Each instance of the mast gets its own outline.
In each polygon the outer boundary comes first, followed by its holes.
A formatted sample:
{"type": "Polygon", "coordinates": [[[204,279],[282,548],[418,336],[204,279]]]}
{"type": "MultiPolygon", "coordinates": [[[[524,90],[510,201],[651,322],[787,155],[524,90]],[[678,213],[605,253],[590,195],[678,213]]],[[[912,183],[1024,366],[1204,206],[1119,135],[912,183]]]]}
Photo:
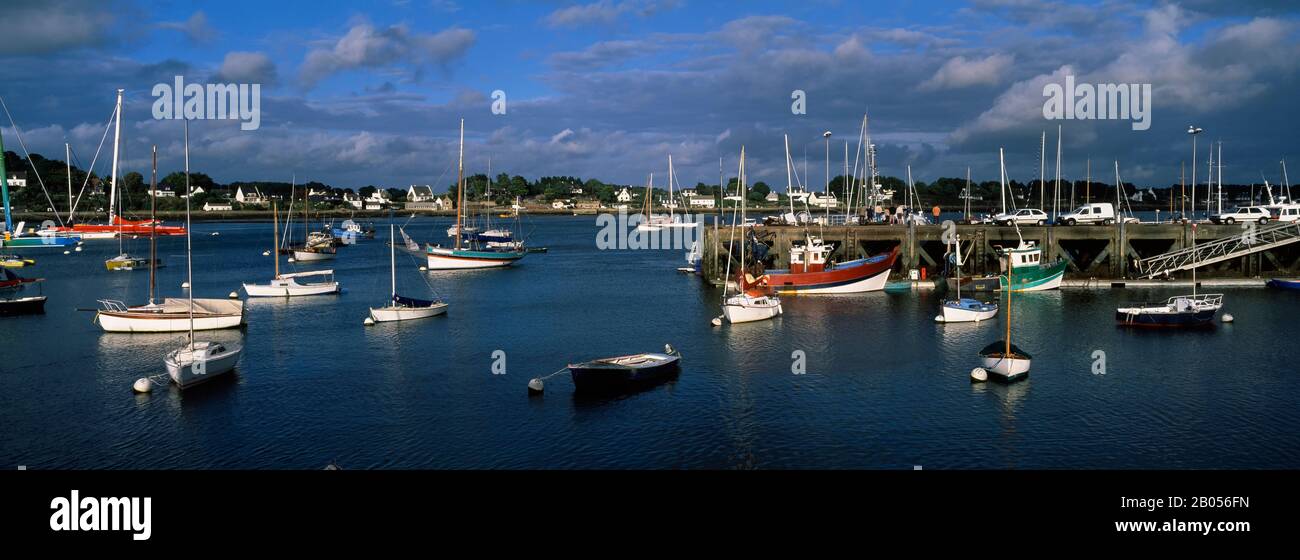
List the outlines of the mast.
{"type": "MultiPolygon", "coordinates": [[[[1186,217],[1185,213],[1186,195],[1186,178],[1185,161],[1180,166],[1180,198],[1182,213],[1184,218],[1186,217]]],[[[1171,214],[1172,212],[1172,204],[1171,206],[1171,214]]]]}
{"type": "Polygon", "coordinates": [[[1056,172],[1054,193],[1053,216],[1054,222],[1059,212],[1060,191],[1061,171],[1061,135],[1062,127],[1058,124],[1058,138],[1056,160],[1056,172]]]}
{"type": "Polygon", "coordinates": [[[156,144],[152,148],[152,165],[150,189],[151,191],[151,208],[150,217],[151,221],[150,242],[150,285],[149,304],[153,305],[155,300],[157,248],[156,247],[156,203],[157,181],[157,157],[156,144]]]}
{"type": "Polygon", "coordinates": [[[668,154],[668,195],[667,204],[669,211],[668,223],[672,223],[674,213],[673,210],[674,204],[673,193],[674,171],[672,159],[672,155],[668,154]]]}
{"type": "Polygon", "coordinates": [[[395,302],[397,297],[395,283],[395,244],[396,242],[394,226],[391,221],[391,212],[390,214],[390,267],[391,291],[392,301],[395,302]]]}
{"type": "MultiPolygon", "coordinates": [[[[795,216],[795,210],[792,196],[788,196],[791,194],[792,186],[791,166],[792,164],[789,149],[788,134],[784,134],[784,138],[787,174],[787,193],[789,201],[791,215],[795,216]]],[[[798,217],[794,217],[796,222],[798,221],[798,217]]]]}
{"type": "Polygon", "coordinates": [[[1218,165],[1217,172],[1218,170],[1217,185],[1217,212],[1222,214],[1223,210],[1222,200],[1223,202],[1222,181],[1222,142],[1218,141],[1218,165]]]}
{"type": "MultiPolygon", "coordinates": [[[[1011,329],[1012,315],[1013,273],[1014,269],[1010,251],[1006,252],[1008,285],[1007,294],[1007,306],[1005,336],[1005,347],[1003,359],[1011,360],[1011,329]]],[[[1008,367],[1010,366],[1010,362],[1008,362],[1008,367]]]]}
{"type": "MultiPolygon", "coordinates": [[[[192,269],[192,254],[190,204],[190,198],[186,196],[186,233],[187,255],[187,274],[189,289],[187,293],[188,300],[189,332],[191,359],[193,358],[194,344],[194,307],[193,298],[194,288],[192,269]]],[[[184,122],[185,173],[186,189],[189,192],[190,184],[190,167],[188,133],[188,118],[184,122]]]]}
{"type": "Polygon", "coordinates": [[[1285,162],[1284,158],[1281,162],[1283,176],[1284,182],[1284,189],[1286,190],[1287,202],[1289,203],[1293,203],[1291,196],[1289,184],[1285,162]]]}
{"type": "MultiPolygon", "coordinates": [[[[968,166],[966,177],[965,202],[964,209],[965,218],[969,221],[970,219],[970,203],[972,194],[970,190],[970,167],[968,166]]],[[[960,249],[959,245],[958,249],[960,249]]]]}
{"type": "Polygon", "coordinates": [[[65,142],[65,160],[67,167],[66,173],[67,175],[68,200],[69,208],[69,218],[68,223],[71,227],[73,218],[73,206],[72,187],[71,174],[70,151],[70,144],[65,142]]]}
{"type": "Polygon", "coordinates": [[[1004,152],[1003,148],[999,148],[1000,170],[1000,186],[1001,208],[1003,214],[1006,214],[1006,186],[1005,167],[1004,152]]]}
{"type": "MultiPolygon", "coordinates": [[[[4,150],[2,132],[0,132],[0,194],[2,194],[5,220],[5,232],[12,232],[13,228],[11,213],[8,186],[7,173],[4,162],[4,150]]],[[[18,233],[14,232],[15,236],[18,233]]]]}
{"type": "Polygon", "coordinates": [[[273,241],[272,254],[274,262],[274,267],[275,279],[279,279],[280,275],[279,270],[279,249],[278,245],[279,241],[278,224],[278,212],[275,200],[272,201],[273,217],[273,241]]]}
{"type": "Polygon", "coordinates": [[[120,126],[123,89],[118,89],[117,93],[114,117],[115,122],[114,129],[114,142],[112,168],[110,182],[109,215],[110,225],[113,221],[115,215],[113,207],[114,200],[118,200],[116,187],[117,182],[119,159],[120,135],[120,126]]]}
{"type": "Polygon", "coordinates": [[[1045,131],[1042,131],[1040,141],[1040,204],[1045,211],[1046,206],[1045,201],[1045,131]]]}
{"type": "Polygon", "coordinates": [[[456,251],[461,249],[462,227],[462,217],[464,206],[463,167],[463,148],[464,126],[464,119],[462,118],[460,122],[459,152],[458,159],[458,172],[457,185],[458,191],[457,214],[457,222],[455,247],[456,251]]]}
{"type": "Polygon", "coordinates": [[[738,193],[741,199],[740,203],[741,217],[740,225],[742,234],[740,258],[741,270],[741,277],[738,287],[740,292],[744,293],[746,288],[745,283],[746,274],[745,269],[745,247],[747,244],[747,239],[744,228],[746,221],[746,200],[744,188],[745,174],[745,150],[743,144],[740,160],[740,165],[738,175],[738,193]]]}

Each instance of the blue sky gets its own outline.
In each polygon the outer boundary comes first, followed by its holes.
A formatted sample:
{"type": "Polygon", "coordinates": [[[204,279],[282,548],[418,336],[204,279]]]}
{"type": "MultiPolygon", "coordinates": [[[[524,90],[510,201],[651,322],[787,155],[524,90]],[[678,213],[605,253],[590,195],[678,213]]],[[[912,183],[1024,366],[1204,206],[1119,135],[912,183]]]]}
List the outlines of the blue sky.
{"type": "MultiPolygon", "coordinates": [[[[1056,124],[1063,125],[1063,176],[1081,179],[1088,158],[1096,171],[1119,161],[1126,180],[1162,186],[1177,181],[1179,165],[1192,156],[1185,127],[1202,126],[1201,145],[1223,141],[1225,182],[1278,181],[1278,160],[1296,155],[1294,95],[1300,70],[1300,13],[1287,2],[1034,2],[1011,0],[880,2],[705,2],[685,0],[498,2],[419,0],[360,2],[146,2],[134,0],[7,1],[0,18],[0,90],[32,151],[60,158],[65,140],[88,165],[102,136],[117,87],[127,89],[123,157],[126,169],[144,171],[149,144],[159,144],[164,171],[180,167],[180,123],[152,119],[150,88],[182,74],[188,82],[262,83],[262,128],[242,132],[234,122],[201,122],[192,127],[194,166],[220,181],[310,179],[345,187],[449,182],[458,118],[466,118],[468,171],[501,170],[533,178],[554,173],[640,184],[651,171],[660,182],[672,153],[681,182],[716,181],[719,156],[732,171],[741,145],[748,147],[750,177],[785,186],[782,134],[788,134],[800,167],[807,151],[810,171],[821,168],[823,130],[833,131],[832,169],[843,167],[844,140],[854,152],[862,113],[867,110],[883,173],[901,176],[909,164],[918,180],[963,175],[968,165],[977,178],[996,179],[998,147],[1006,147],[1010,174],[1025,181],[1039,174],[1038,140],[1045,129],[1053,153],[1056,124]],[[1127,121],[1047,121],[1041,116],[1042,86],[1070,74],[1087,83],[1152,83],[1152,129],[1134,132],[1127,121]],[[791,115],[789,94],[796,88],[808,93],[808,114],[791,115]],[[507,92],[507,113],[493,116],[489,94],[498,89],[507,92]]],[[[19,150],[7,118],[3,120],[7,149],[19,150]]],[[[810,172],[815,187],[823,174],[810,172]]]]}

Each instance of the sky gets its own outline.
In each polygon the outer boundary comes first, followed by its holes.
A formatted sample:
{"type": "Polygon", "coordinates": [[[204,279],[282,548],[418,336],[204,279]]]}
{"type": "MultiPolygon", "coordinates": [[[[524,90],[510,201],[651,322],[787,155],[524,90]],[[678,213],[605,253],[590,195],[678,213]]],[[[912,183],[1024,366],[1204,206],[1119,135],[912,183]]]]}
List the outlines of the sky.
{"type": "MultiPolygon", "coordinates": [[[[1062,177],[1082,180],[1090,160],[1093,177],[1111,181],[1117,160],[1124,180],[1150,186],[1175,184],[1193,154],[1188,125],[1198,126],[1198,182],[1205,178],[1209,145],[1222,142],[1224,183],[1281,182],[1280,160],[1300,165],[1296,94],[1300,81],[1300,4],[1293,2],[1074,2],[1009,0],[865,2],[810,0],[800,2],[656,0],[499,2],[446,0],[274,1],[7,0],[0,8],[0,93],[10,114],[0,116],[6,149],[22,154],[11,116],[28,150],[61,160],[68,142],[82,168],[91,165],[113,111],[115,91],[123,88],[122,167],[147,173],[149,145],[158,145],[161,173],[182,168],[182,122],[153,118],[154,86],[162,82],[261,84],[260,128],[241,131],[238,119],[191,122],[191,163],[218,181],[313,180],[343,187],[454,183],[459,121],[464,118],[466,172],[502,171],[527,177],[567,175],[627,184],[664,183],[670,153],[680,183],[717,182],[720,157],[730,177],[745,146],[748,177],[784,189],[787,181],[783,136],[787,135],[797,171],[814,190],[824,183],[828,147],[822,133],[829,130],[831,176],[843,170],[846,141],[852,166],[864,113],[883,175],[904,176],[908,165],[917,181],[964,176],[968,166],[976,180],[997,180],[999,147],[1012,177],[1026,182],[1040,175],[1040,134],[1047,132],[1047,178],[1054,178],[1057,128],[1061,126],[1062,177]],[[1150,129],[1134,131],[1130,120],[1046,120],[1043,85],[1063,82],[1067,74],[1087,84],[1151,84],[1150,129]],[[804,91],[805,112],[792,112],[794,90],[804,91]],[[492,111],[496,89],[504,93],[505,114],[492,111]]],[[[94,170],[106,175],[111,135],[94,170]]]]}

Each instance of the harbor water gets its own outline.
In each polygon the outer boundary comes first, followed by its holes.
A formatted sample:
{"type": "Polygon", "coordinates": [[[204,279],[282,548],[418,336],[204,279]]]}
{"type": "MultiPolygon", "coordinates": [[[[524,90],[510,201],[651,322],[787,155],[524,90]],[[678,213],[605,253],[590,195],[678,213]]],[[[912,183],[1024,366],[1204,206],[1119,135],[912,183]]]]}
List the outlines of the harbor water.
{"type": "MultiPolygon", "coordinates": [[[[342,249],[330,266],[345,291],[340,295],[248,301],[246,329],[199,333],[200,340],[239,341],[246,347],[235,376],[182,392],[169,385],[140,396],[130,391],[134,379],[163,373],[162,355],[185,341],[184,335],[104,334],[92,321],[99,298],[141,304],[148,298],[148,272],[107,272],[102,261],[118,252],[117,241],[86,241],[83,252],[26,251],[40,262],[16,273],[45,278],[46,315],[0,318],[0,469],[318,469],[333,461],[347,469],[740,468],[1032,469],[1293,468],[1300,464],[1300,375],[1292,347],[1300,294],[1256,288],[1225,289],[1224,309],[1236,322],[1189,332],[1129,330],[1114,325],[1115,307],[1177,295],[1187,288],[1052,291],[1015,296],[1013,341],[1035,357],[1029,379],[1012,385],[970,383],[978,349],[1002,337],[1003,316],[985,324],[937,324],[939,295],[925,291],[783,298],[785,314],[773,321],[714,328],[721,291],[675,268],[685,265],[682,250],[598,250],[596,217],[530,217],[521,225],[529,242],[550,252],[529,255],[511,269],[470,272],[420,272],[421,259],[398,252],[398,291],[412,297],[442,296],[451,305],[445,317],[364,327],[368,307],[384,305],[389,296],[388,224],[377,222],[378,238],[342,249]],[[616,398],[577,396],[566,374],[548,378],[544,395],[529,397],[527,382],[584,359],[662,349],[666,342],[682,352],[681,374],[675,381],[616,398]]],[[[195,223],[193,240],[196,296],[225,297],[243,282],[265,282],[271,275],[271,223],[195,223]]],[[[184,296],[185,238],[160,239],[159,296],[184,296]]],[[[446,242],[447,219],[420,218],[405,227],[419,241],[446,242]]],[[[148,255],[148,240],[127,240],[130,253],[148,255]]]]}

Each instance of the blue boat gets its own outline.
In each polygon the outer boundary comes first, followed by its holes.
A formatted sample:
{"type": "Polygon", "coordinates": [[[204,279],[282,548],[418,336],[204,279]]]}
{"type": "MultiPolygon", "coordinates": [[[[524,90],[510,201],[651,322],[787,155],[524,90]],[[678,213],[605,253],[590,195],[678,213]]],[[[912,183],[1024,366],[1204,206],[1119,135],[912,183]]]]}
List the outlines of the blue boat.
{"type": "Polygon", "coordinates": [[[1158,304],[1144,304],[1133,307],[1117,308],[1115,317],[1119,326],[1185,328],[1210,326],[1222,305],[1223,294],[1203,294],[1170,297],[1166,302],[1158,304]]]}
{"type": "Polygon", "coordinates": [[[1275,279],[1271,279],[1267,282],[1266,286],[1270,288],[1289,290],[1300,290],[1300,280],[1275,279]]]}
{"type": "Polygon", "coordinates": [[[680,354],[667,344],[663,353],[645,353],[599,359],[568,365],[576,390],[590,392],[622,391],[640,388],[666,381],[679,373],[680,354]]]}

